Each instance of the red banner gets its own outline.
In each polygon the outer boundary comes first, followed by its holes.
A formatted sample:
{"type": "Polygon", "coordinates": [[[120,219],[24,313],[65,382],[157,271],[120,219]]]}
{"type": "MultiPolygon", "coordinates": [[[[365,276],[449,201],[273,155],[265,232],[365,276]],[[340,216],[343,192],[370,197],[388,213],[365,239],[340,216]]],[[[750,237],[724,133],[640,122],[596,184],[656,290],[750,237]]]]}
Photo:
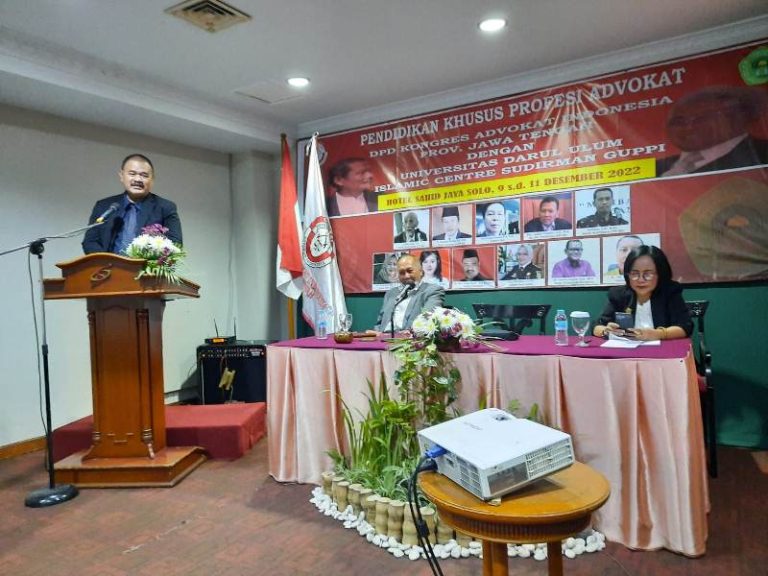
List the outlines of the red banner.
{"type": "Polygon", "coordinates": [[[327,198],[346,293],[383,290],[391,285],[382,271],[389,255],[402,251],[418,252],[423,259],[438,260],[440,274],[434,279],[453,289],[599,285],[622,282],[620,253],[628,244],[649,243],[660,245],[670,258],[676,278],[685,282],[728,281],[768,277],[768,77],[768,45],[763,42],[523,94],[327,136],[320,139],[327,198]]]}

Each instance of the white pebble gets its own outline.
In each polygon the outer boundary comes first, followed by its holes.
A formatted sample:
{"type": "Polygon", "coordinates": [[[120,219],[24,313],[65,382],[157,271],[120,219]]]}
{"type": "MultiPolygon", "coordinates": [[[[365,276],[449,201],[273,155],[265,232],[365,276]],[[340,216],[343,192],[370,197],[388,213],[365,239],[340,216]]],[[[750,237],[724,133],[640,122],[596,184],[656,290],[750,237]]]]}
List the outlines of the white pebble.
{"type": "Polygon", "coordinates": [[[397,548],[392,548],[388,551],[390,551],[394,557],[399,558],[403,557],[404,553],[401,549],[397,548]]]}
{"type": "Polygon", "coordinates": [[[449,554],[452,558],[457,559],[461,557],[461,552],[460,548],[454,547],[449,552],[449,554]]]}
{"type": "Polygon", "coordinates": [[[535,552],[534,553],[534,559],[538,561],[546,560],[547,556],[546,549],[543,549],[537,548],[535,552]]]}
{"type": "Polygon", "coordinates": [[[565,551],[566,558],[567,557],[571,559],[575,558],[576,555],[572,548],[567,548],[565,551]]]}
{"type": "Polygon", "coordinates": [[[470,550],[466,548],[461,548],[460,550],[460,554],[461,558],[468,558],[471,554],[470,550]]]}
{"type": "Polygon", "coordinates": [[[469,548],[472,549],[482,549],[482,543],[474,540],[469,542],[469,548]]]}
{"type": "Polygon", "coordinates": [[[588,544],[585,548],[585,551],[589,553],[593,553],[594,552],[598,549],[598,544],[595,542],[593,542],[588,544]]]}
{"type": "Polygon", "coordinates": [[[408,558],[413,561],[418,560],[421,556],[420,552],[417,551],[412,549],[408,554],[408,558]]]}
{"type": "Polygon", "coordinates": [[[508,546],[508,550],[507,551],[508,557],[516,557],[518,554],[517,547],[515,546],[508,546]]]}
{"type": "Polygon", "coordinates": [[[571,537],[569,537],[565,542],[565,547],[569,549],[571,549],[574,547],[575,543],[575,539],[571,537]]]}
{"type": "Polygon", "coordinates": [[[531,552],[527,549],[523,548],[518,550],[518,556],[522,558],[527,558],[531,556],[531,552]]]}

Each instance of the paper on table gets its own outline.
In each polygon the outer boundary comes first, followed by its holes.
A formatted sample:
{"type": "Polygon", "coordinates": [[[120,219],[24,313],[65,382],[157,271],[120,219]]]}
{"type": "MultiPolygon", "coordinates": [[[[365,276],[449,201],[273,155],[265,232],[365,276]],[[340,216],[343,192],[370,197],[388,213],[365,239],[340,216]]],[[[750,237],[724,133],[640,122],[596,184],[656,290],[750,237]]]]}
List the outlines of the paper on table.
{"type": "Polygon", "coordinates": [[[631,349],[641,346],[658,346],[661,344],[660,340],[643,341],[626,338],[612,334],[609,334],[609,340],[602,344],[601,347],[631,349]]]}
{"type": "Polygon", "coordinates": [[[640,346],[642,342],[633,340],[614,338],[612,338],[601,344],[601,347],[612,348],[632,349],[640,346]]]}

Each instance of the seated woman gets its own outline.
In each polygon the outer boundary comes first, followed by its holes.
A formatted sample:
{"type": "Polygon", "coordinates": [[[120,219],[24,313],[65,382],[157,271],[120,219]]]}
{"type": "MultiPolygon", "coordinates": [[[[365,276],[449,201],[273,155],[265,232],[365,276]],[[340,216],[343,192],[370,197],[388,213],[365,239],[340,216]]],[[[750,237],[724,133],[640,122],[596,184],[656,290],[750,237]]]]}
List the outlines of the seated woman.
{"type": "Polygon", "coordinates": [[[658,247],[644,245],[633,249],[626,258],[624,265],[625,286],[617,286],[609,290],[608,302],[592,333],[597,337],[607,337],[611,333],[624,336],[625,332],[616,321],[616,313],[631,313],[634,328],[628,328],[627,335],[639,340],[656,340],[684,338],[691,334],[693,326],[687,307],[683,299],[681,285],[672,279],[671,267],[664,253],[658,247]]]}

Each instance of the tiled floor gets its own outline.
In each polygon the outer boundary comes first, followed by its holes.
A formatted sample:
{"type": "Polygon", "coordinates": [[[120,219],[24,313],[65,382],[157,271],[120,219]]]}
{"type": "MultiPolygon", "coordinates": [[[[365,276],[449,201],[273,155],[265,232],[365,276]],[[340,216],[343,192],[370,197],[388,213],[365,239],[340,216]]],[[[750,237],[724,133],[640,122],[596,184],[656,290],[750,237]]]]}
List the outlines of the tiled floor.
{"type": "MultiPolygon", "coordinates": [[[[267,474],[266,442],[262,440],[245,457],[236,461],[209,461],[173,489],[133,489],[85,490],[73,501],[47,509],[26,509],[23,503],[27,492],[47,485],[41,452],[0,461],[0,574],[32,576],[217,575],[288,575],[371,576],[395,574],[425,576],[431,573],[426,562],[397,559],[369,544],[352,531],[319,514],[308,501],[312,486],[277,484],[267,474]]],[[[749,452],[733,449],[721,449],[721,478],[711,482],[712,510],[710,517],[709,551],[703,558],[691,559],[663,551],[638,553],[612,543],[602,552],[564,561],[566,576],[686,575],[748,576],[768,574],[767,516],[768,476],[760,474],[749,452]]],[[[445,576],[481,575],[481,562],[475,559],[443,561],[442,566],[445,576]]],[[[546,565],[530,559],[509,559],[511,575],[546,575],[546,565]]]]}

